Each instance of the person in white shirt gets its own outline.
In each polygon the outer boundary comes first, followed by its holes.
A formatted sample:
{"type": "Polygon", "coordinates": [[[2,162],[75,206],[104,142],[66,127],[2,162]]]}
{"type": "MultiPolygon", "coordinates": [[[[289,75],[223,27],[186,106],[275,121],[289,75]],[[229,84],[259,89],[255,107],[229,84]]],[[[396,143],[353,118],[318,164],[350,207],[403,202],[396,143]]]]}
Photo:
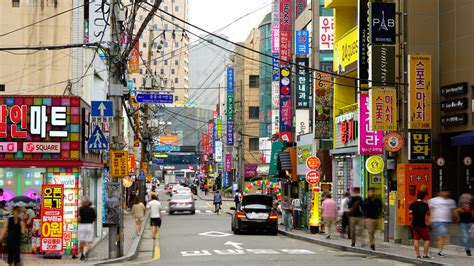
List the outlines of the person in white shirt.
{"type": "Polygon", "coordinates": [[[152,194],[151,197],[151,201],[148,202],[146,208],[151,211],[150,212],[150,221],[152,229],[153,239],[155,239],[161,225],[162,220],[161,219],[161,212],[162,206],[160,202],[159,202],[156,194],[152,194]]]}
{"type": "Polygon", "coordinates": [[[350,198],[350,194],[351,193],[347,192],[344,194],[344,198],[341,201],[339,209],[339,215],[341,218],[341,223],[342,229],[341,236],[343,237],[347,229],[348,238],[350,238],[349,216],[349,208],[348,206],[350,198]]]}
{"type": "Polygon", "coordinates": [[[438,249],[439,249],[438,256],[446,256],[442,253],[445,243],[447,242],[448,230],[448,224],[452,222],[453,212],[456,207],[455,201],[449,198],[450,194],[448,191],[440,191],[437,197],[430,199],[428,203],[431,213],[431,223],[434,235],[436,236],[438,249]]]}
{"type": "Polygon", "coordinates": [[[298,198],[296,197],[292,200],[291,205],[293,212],[294,224],[293,222],[294,228],[295,230],[300,229],[300,224],[302,208],[301,200],[298,198]]]}

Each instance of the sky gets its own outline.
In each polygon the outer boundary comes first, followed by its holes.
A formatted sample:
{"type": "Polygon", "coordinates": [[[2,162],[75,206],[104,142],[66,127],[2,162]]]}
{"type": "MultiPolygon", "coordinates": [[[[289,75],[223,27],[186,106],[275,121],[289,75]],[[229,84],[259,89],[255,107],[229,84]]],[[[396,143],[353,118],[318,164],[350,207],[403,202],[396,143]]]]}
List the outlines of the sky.
{"type": "MultiPolygon", "coordinates": [[[[212,32],[216,31],[237,19],[251,12],[256,11],[219,32],[220,33],[228,36],[231,41],[238,42],[243,42],[253,27],[257,27],[263,19],[265,15],[271,11],[271,4],[272,0],[188,0],[189,8],[189,22],[206,30],[212,32]]],[[[189,30],[197,34],[205,34],[191,27],[189,27],[189,30]]],[[[195,37],[190,36],[191,40],[195,40],[195,37]]]]}

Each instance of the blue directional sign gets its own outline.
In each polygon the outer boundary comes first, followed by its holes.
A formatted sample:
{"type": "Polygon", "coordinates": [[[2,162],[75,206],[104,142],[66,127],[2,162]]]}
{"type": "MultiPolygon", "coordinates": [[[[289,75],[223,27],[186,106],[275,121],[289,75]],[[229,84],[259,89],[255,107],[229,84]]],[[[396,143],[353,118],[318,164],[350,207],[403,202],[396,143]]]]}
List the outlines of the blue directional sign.
{"type": "Polygon", "coordinates": [[[102,132],[99,126],[97,125],[96,125],[92,134],[89,138],[87,145],[89,150],[108,150],[109,147],[107,139],[102,132]]]}
{"type": "Polygon", "coordinates": [[[92,101],[91,104],[91,116],[94,117],[113,117],[114,112],[113,107],[113,102],[111,101],[92,101]]]}
{"type": "Polygon", "coordinates": [[[147,103],[164,104],[168,104],[173,103],[174,96],[171,94],[138,94],[136,97],[137,102],[140,103],[147,103]]]}
{"type": "Polygon", "coordinates": [[[146,178],[146,177],[143,170],[140,170],[140,172],[138,176],[138,180],[145,180],[146,178]]]}

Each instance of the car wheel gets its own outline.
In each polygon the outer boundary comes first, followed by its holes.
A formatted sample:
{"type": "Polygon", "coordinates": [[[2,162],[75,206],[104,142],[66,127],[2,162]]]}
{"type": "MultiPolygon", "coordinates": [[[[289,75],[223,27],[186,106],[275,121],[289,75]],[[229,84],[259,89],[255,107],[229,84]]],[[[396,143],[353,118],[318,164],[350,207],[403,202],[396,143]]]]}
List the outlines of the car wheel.
{"type": "Polygon", "coordinates": [[[277,229],[273,229],[269,231],[270,235],[276,236],[278,234],[278,230],[277,229]]]}
{"type": "Polygon", "coordinates": [[[169,215],[173,215],[174,213],[174,211],[169,211],[169,215]]]}
{"type": "Polygon", "coordinates": [[[241,233],[240,229],[234,228],[233,233],[236,235],[242,234],[241,233]]]}
{"type": "Polygon", "coordinates": [[[192,210],[191,213],[193,216],[195,214],[195,210],[192,210]]]}

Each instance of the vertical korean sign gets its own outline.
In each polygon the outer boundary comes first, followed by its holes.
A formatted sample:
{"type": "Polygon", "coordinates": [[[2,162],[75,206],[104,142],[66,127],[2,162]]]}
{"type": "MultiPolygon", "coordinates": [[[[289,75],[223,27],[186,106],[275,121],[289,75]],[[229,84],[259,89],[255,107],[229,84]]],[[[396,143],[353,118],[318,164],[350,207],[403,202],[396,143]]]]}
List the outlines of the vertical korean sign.
{"type": "Polygon", "coordinates": [[[211,119],[208,123],[208,148],[208,154],[212,154],[213,152],[213,143],[212,139],[213,133],[213,122],[211,119]]]}
{"type": "Polygon", "coordinates": [[[369,110],[370,106],[369,99],[369,95],[360,93],[359,96],[359,144],[358,146],[359,150],[359,154],[383,154],[383,139],[384,135],[383,131],[371,131],[369,126],[370,118],[370,112],[369,110]]]}
{"type": "Polygon", "coordinates": [[[369,91],[369,102],[371,103],[370,114],[370,130],[391,131],[397,131],[397,112],[396,89],[394,88],[371,88],[369,91]]]}
{"type": "Polygon", "coordinates": [[[432,95],[431,80],[431,55],[408,55],[409,85],[408,91],[409,95],[408,104],[408,129],[431,129],[432,125],[432,113],[431,115],[432,104],[431,93],[432,95]]]}
{"type": "Polygon", "coordinates": [[[234,144],[234,95],[235,91],[234,84],[234,68],[227,68],[227,116],[226,145],[233,146],[234,144]]]}
{"type": "Polygon", "coordinates": [[[281,67],[280,74],[280,133],[279,131],[280,136],[280,140],[291,141],[292,139],[292,121],[293,117],[292,113],[291,88],[290,89],[291,83],[291,65],[285,65],[281,67]]]}
{"type": "Polygon", "coordinates": [[[309,53],[309,32],[306,30],[297,30],[295,36],[295,51],[296,55],[308,55],[309,53]]]}
{"type": "Polygon", "coordinates": [[[362,88],[367,88],[368,84],[368,49],[369,24],[368,21],[369,17],[368,13],[369,7],[368,9],[369,0],[358,0],[358,67],[357,72],[358,70],[359,86],[362,88]]]}
{"type": "Polygon", "coordinates": [[[41,191],[41,241],[40,247],[42,252],[63,252],[63,216],[64,184],[43,184],[41,191]]]}
{"type": "Polygon", "coordinates": [[[320,16],[319,33],[319,49],[322,50],[333,50],[334,44],[334,20],[333,16],[320,16]]]}
{"type": "Polygon", "coordinates": [[[280,0],[273,0],[271,13],[272,19],[271,32],[272,40],[271,38],[272,44],[272,52],[274,53],[278,53],[279,51],[280,45],[279,40],[280,40],[279,36],[280,20],[280,0]]]}
{"type": "Polygon", "coordinates": [[[331,99],[331,75],[329,74],[318,71],[316,70],[315,75],[314,109],[315,110],[314,117],[314,122],[315,138],[320,139],[330,139],[330,121],[331,99]]]}
{"type": "Polygon", "coordinates": [[[297,69],[296,92],[296,109],[305,109],[309,108],[309,73],[308,69],[309,65],[309,58],[296,58],[297,69]]]}
{"type": "Polygon", "coordinates": [[[292,29],[292,0],[280,0],[280,57],[282,61],[281,63],[284,64],[291,60],[292,36],[291,37],[292,29]]]}

